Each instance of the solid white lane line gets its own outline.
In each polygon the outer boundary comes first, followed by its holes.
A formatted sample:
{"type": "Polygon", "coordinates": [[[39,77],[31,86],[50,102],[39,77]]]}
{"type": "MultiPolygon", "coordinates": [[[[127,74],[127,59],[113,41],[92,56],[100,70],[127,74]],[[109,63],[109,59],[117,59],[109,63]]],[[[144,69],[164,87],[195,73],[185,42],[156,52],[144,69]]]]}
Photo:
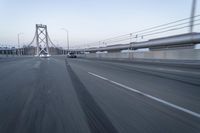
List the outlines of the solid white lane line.
{"type": "Polygon", "coordinates": [[[184,112],[191,115],[196,117],[199,118],[200,118],[200,114],[184,108],[174,104],[161,99],[150,95],[140,91],[132,88],[128,86],[122,84],[109,79],[93,73],[92,72],[88,72],[89,74],[104,80],[116,85],[120,86],[121,87],[134,92],[149,98],[156,101],[171,107],[184,112]]]}
{"type": "Polygon", "coordinates": [[[100,78],[104,80],[108,80],[108,79],[98,75],[90,72],[87,72],[90,74],[99,78],[100,78]]]}

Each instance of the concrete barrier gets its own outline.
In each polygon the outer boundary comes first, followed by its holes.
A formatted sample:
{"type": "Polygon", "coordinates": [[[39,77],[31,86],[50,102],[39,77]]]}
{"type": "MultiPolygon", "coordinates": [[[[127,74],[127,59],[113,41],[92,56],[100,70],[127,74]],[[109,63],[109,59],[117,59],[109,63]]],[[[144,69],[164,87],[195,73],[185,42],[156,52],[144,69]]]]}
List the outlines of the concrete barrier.
{"type": "Polygon", "coordinates": [[[95,58],[99,58],[116,59],[127,59],[131,60],[138,59],[162,59],[179,60],[200,60],[200,49],[183,49],[181,50],[173,50],[155,51],[145,51],[139,52],[139,51],[123,53],[91,53],[87,54],[79,55],[80,57],[95,58]]]}

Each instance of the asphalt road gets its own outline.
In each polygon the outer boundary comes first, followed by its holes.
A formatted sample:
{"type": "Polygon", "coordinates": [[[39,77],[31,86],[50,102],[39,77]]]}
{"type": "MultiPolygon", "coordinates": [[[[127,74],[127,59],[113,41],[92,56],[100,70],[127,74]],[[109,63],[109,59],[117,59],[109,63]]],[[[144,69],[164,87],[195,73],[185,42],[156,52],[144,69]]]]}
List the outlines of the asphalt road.
{"type": "Polygon", "coordinates": [[[47,58],[23,57],[13,57],[0,59],[0,133],[93,133],[200,133],[200,68],[197,66],[193,67],[150,63],[134,63],[115,61],[93,60],[77,58],[78,59],[68,59],[59,56],[47,58]]]}

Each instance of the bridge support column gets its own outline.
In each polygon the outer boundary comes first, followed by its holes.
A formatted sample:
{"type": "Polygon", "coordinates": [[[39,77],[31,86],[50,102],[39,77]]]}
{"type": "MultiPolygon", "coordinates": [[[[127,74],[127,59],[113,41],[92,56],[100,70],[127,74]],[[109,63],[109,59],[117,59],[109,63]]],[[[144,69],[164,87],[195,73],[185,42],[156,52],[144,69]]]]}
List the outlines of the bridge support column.
{"type": "Polygon", "coordinates": [[[36,24],[36,37],[37,49],[36,53],[37,51],[36,55],[39,56],[41,54],[48,54],[49,56],[49,42],[48,37],[47,26],[45,25],[40,24],[36,24]]]}

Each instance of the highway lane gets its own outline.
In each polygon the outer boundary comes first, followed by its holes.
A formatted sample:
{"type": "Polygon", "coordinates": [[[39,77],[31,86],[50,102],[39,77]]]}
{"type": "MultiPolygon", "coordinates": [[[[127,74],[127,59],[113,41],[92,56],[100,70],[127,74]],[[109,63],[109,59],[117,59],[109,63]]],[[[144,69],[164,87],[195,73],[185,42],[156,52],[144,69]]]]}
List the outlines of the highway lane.
{"type": "Polygon", "coordinates": [[[1,75],[0,90],[0,132],[3,133],[53,133],[76,132],[89,132],[88,124],[86,124],[83,112],[80,106],[67,71],[66,70],[65,62],[58,64],[54,60],[48,59],[32,58],[28,58],[23,60],[18,60],[11,62],[5,63],[5,62],[0,65],[0,71],[1,75]]]}
{"type": "Polygon", "coordinates": [[[194,70],[182,70],[180,67],[180,71],[184,71],[181,74],[176,72],[179,69],[175,69],[167,67],[166,68],[154,66],[151,70],[152,64],[149,66],[147,65],[138,67],[134,67],[138,65],[127,63],[119,63],[121,62],[116,63],[105,61],[99,61],[80,59],[75,60],[69,60],[73,68],[79,67],[77,71],[81,69],[86,72],[90,72],[107,78],[139,90],[146,93],[176,104],[182,106],[200,113],[200,102],[199,104],[200,98],[199,99],[200,92],[199,85],[196,83],[200,83],[200,68],[198,71],[194,70]],[[168,71],[173,71],[169,73],[168,71]],[[187,74],[192,73],[194,74],[187,74]]]}
{"type": "Polygon", "coordinates": [[[91,132],[108,133],[112,132],[129,133],[147,133],[145,132],[155,133],[159,132],[166,133],[175,133],[179,132],[188,133],[198,133],[200,130],[200,118],[191,114],[169,106],[127,89],[119,85],[125,85],[129,87],[166,101],[183,108],[199,114],[200,112],[200,92],[198,82],[198,69],[181,69],[178,72],[178,68],[149,65],[149,69],[146,69],[147,65],[138,66],[130,63],[99,61],[83,59],[68,59],[60,56],[48,58],[35,58],[31,57],[23,58],[19,58],[7,61],[0,61],[0,133],[61,133],[65,132],[74,133],[87,133],[91,132]]]}
{"type": "MultiPolygon", "coordinates": [[[[183,72],[184,77],[180,80],[174,80],[174,77],[170,78],[168,74],[167,75],[155,72],[153,70],[147,73],[146,72],[142,72],[135,68],[134,64],[126,63],[115,63],[107,61],[100,61],[80,59],[69,59],[68,61],[69,63],[84,85],[94,96],[99,103],[110,118],[114,124],[116,122],[116,126],[120,132],[130,132],[134,131],[134,126],[136,131],[140,132],[196,132],[186,128],[184,130],[185,125],[180,126],[180,121],[187,125],[193,124],[197,126],[197,132],[199,132],[199,120],[194,117],[182,112],[182,111],[164,105],[159,103],[158,102],[127,90],[120,86],[121,85],[125,85],[134,89],[141,91],[179,106],[193,111],[199,113],[200,109],[199,97],[200,93],[199,86],[195,84],[190,84],[183,81],[187,78],[191,80],[198,80],[200,79],[196,77],[199,75],[194,75],[192,79],[191,78],[191,74],[185,75],[188,71],[183,72]],[[134,105],[140,105],[140,107],[137,107],[137,111],[135,111],[134,105]],[[86,74],[89,72],[98,75],[95,77],[94,75],[86,74]],[[123,102],[121,100],[127,97],[127,101],[123,102]],[[139,100],[144,102],[136,103],[134,102],[139,100]],[[138,100],[133,99],[139,95],[138,100]],[[148,104],[143,106],[142,107],[143,103],[147,103],[148,104]],[[116,82],[114,85],[112,81],[116,82]],[[109,79],[112,82],[108,82],[109,79]],[[132,97],[128,97],[129,94],[132,97]],[[142,118],[138,118],[139,115],[142,118]],[[194,121],[197,121],[196,125],[194,121]],[[147,106],[149,104],[152,106],[147,106]],[[176,120],[171,120],[171,118],[176,120]],[[149,128],[153,128],[150,130],[149,128]]],[[[179,74],[173,73],[180,78],[182,78],[182,74],[177,73],[179,74]]],[[[166,68],[169,70],[173,70],[173,68],[166,68]]],[[[155,68],[160,69],[162,68],[154,66],[155,68]]],[[[162,72],[165,73],[166,71],[162,72]]]]}

